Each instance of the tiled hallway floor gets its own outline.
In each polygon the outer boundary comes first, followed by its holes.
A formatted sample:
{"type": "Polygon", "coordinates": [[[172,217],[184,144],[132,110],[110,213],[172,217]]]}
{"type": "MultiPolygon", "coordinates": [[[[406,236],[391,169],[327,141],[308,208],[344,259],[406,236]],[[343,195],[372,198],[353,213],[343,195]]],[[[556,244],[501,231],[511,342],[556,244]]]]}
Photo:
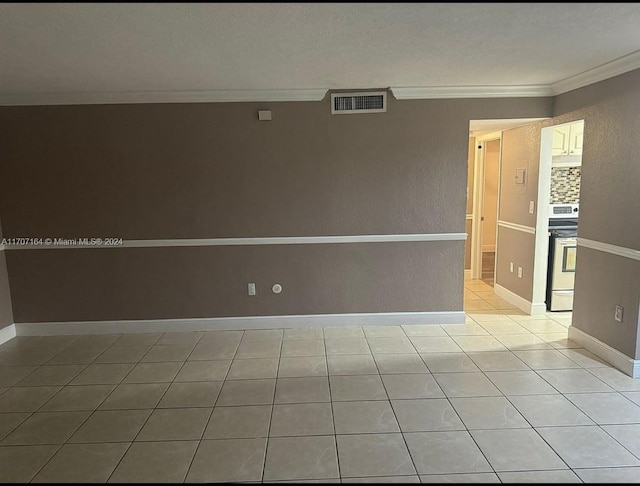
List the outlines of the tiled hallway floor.
{"type": "Polygon", "coordinates": [[[287,330],[198,332],[158,334],[43,337],[20,337],[0,346],[0,482],[164,482],[300,482],[304,480],[336,482],[615,482],[640,482],[640,380],[631,379],[567,340],[568,314],[528,317],[493,295],[491,287],[480,281],[465,281],[466,324],[453,325],[346,327],[287,330]]]}

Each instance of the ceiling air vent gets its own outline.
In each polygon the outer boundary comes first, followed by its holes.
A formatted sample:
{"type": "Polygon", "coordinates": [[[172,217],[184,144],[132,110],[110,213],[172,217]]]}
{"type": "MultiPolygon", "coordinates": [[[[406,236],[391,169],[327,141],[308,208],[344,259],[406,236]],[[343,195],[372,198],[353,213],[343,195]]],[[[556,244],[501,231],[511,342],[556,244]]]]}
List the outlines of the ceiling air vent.
{"type": "Polygon", "coordinates": [[[373,113],[387,112],[386,96],[386,92],[361,92],[357,93],[331,93],[331,113],[334,114],[373,113]]]}

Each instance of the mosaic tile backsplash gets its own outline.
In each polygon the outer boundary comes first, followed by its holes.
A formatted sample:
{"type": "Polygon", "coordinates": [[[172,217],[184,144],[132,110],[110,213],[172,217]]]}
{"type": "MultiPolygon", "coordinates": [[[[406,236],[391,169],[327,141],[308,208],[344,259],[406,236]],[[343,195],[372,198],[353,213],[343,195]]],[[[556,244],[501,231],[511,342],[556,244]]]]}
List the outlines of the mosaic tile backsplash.
{"type": "Polygon", "coordinates": [[[572,167],[568,168],[552,167],[551,172],[551,181],[550,204],[562,204],[579,203],[581,167],[572,167]]]}

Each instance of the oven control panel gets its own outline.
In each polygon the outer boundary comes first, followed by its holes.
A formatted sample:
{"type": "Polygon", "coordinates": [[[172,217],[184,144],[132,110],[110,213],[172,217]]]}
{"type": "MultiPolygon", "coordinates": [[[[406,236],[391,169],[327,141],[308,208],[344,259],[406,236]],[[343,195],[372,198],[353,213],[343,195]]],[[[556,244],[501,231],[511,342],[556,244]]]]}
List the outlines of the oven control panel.
{"type": "Polygon", "coordinates": [[[549,207],[549,219],[564,218],[578,218],[579,214],[579,204],[551,204],[549,207]]]}

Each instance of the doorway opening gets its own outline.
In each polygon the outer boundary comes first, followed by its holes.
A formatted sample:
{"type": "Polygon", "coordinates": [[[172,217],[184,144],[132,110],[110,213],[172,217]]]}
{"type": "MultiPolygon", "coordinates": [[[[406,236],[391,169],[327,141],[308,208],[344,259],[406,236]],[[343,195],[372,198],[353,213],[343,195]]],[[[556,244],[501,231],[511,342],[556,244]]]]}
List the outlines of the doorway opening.
{"type": "Polygon", "coordinates": [[[501,142],[501,132],[493,132],[475,137],[474,142],[473,171],[473,197],[472,201],[470,257],[471,268],[470,275],[472,279],[479,279],[492,287],[495,282],[495,267],[497,248],[496,242],[499,199],[501,142]]]}
{"type": "Polygon", "coordinates": [[[483,172],[482,176],[483,186],[481,192],[482,196],[480,230],[482,240],[481,249],[481,279],[486,283],[493,286],[495,277],[495,266],[498,200],[499,170],[500,166],[501,138],[480,142],[483,152],[483,172]]]}
{"type": "Polygon", "coordinates": [[[500,207],[502,167],[502,135],[505,130],[527,125],[541,120],[544,118],[523,118],[521,119],[498,119],[470,120],[469,131],[467,185],[466,226],[467,239],[465,249],[465,279],[478,281],[477,286],[494,287],[498,278],[496,265],[500,257],[500,249],[497,237],[499,228],[504,222],[500,221],[500,207]]]}
{"type": "Polygon", "coordinates": [[[532,307],[536,307],[540,313],[547,311],[563,311],[567,314],[566,318],[570,324],[573,305],[574,291],[573,287],[577,247],[575,243],[578,229],[584,120],[576,120],[542,128],[541,133],[536,230],[534,273],[532,307]],[[554,257],[560,255],[554,249],[562,247],[563,262],[557,264],[554,257]],[[572,264],[567,267],[567,260],[572,264]]]}

